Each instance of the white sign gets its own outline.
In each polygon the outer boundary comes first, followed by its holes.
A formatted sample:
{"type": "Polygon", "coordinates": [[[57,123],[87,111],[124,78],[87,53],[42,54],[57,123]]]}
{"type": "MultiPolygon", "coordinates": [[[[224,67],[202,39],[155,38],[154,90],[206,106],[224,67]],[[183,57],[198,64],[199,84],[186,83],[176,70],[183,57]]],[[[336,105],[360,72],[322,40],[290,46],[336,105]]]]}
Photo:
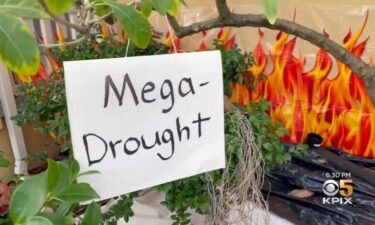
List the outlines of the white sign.
{"type": "Polygon", "coordinates": [[[205,172],[225,167],[224,132],[223,89],[221,57],[219,51],[208,52],[175,54],[165,55],[64,62],[64,66],[69,118],[75,159],[79,162],[82,172],[93,170],[100,171],[100,174],[81,176],[78,181],[89,183],[98,193],[102,200],[205,172]]]}

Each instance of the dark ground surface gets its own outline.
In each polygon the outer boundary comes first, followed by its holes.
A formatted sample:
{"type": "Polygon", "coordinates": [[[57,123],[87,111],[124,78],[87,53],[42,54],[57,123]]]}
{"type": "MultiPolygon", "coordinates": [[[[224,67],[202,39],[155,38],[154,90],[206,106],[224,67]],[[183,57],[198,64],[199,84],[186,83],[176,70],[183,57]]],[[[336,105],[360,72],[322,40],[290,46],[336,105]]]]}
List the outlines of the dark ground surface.
{"type": "MultiPolygon", "coordinates": [[[[263,193],[268,200],[271,211],[276,214],[298,225],[375,225],[375,160],[356,157],[343,153],[337,149],[329,148],[317,148],[309,150],[309,155],[302,158],[293,158],[291,164],[280,167],[270,173],[267,174],[265,184],[263,188],[263,193]],[[352,198],[353,204],[323,204],[323,198],[327,196],[322,192],[323,183],[329,179],[337,181],[347,179],[352,180],[353,193],[352,198]],[[314,195],[304,198],[298,198],[289,193],[294,190],[307,190],[314,195]]],[[[338,193],[336,197],[341,197],[338,193]]]]}

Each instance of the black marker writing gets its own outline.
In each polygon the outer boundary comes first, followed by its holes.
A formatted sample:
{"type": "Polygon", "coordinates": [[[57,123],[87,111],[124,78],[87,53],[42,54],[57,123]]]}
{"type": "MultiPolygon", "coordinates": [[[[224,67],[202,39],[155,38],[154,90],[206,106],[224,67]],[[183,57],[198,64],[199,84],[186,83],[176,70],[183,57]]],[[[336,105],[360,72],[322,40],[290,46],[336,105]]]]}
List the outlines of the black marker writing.
{"type": "Polygon", "coordinates": [[[163,131],[156,131],[154,136],[146,136],[142,134],[138,137],[129,137],[125,139],[107,141],[105,138],[93,133],[83,135],[82,138],[87,156],[89,166],[100,162],[105,159],[107,153],[112,154],[112,158],[116,159],[121,151],[129,156],[133,156],[142,149],[149,151],[153,149],[165,145],[168,147],[158,148],[156,155],[163,161],[171,159],[175,153],[176,146],[176,142],[191,141],[193,137],[200,138],[203,134],[203,123],[206,123],[212,118],[208,117],[202,117],[201,113],[198,113],[197,118],[187,124],[182,124],[180,117],[175,118],[175,127],[166,129],[163,131]],[[191,132],[198,134],[191,137],[191,132]],[[94,148],[97,152],[92,152],[94,148]],[[107,150],[109,146],[110,151],[107,150]]]}
{"type": "MultiPolygon", "coordinates": [[[[151,81],[146,82],[142,87],[136,87],[133,83],[129,74],[127,72],[123,77],[122,83],[120,85],[115,83],[110,74],[105,77],[104,88],[104,108],[108,108],[111,96],[115,96],[115,101],[118,102],[118,106],[123,106],[125,99],[125,94],[129,93],[131,96],[136,107],[141,103],[149,104],[158,101],[157,95],[159,95],[161,100],[168,102],[166,106],[162,109],[162,113],[169,113],[173,108],[175,104],[176,97],[184,98],[189,95],[195,95],[196,91],[191,77],[183,77],[177,85],[177,92],[175,89],[173,82],[169,79],[165,79],[162,83],[160,87],[156,87],[155,83],[151,81]],[[141,92],[137,94],[137,90],[140,88],[141,92]],[[158,94],[156,89],[160,89],[158,94]]],[[[205,83],[200,83],[200,88],[206,85],[210,82],[203,82],[205,83]]]]}

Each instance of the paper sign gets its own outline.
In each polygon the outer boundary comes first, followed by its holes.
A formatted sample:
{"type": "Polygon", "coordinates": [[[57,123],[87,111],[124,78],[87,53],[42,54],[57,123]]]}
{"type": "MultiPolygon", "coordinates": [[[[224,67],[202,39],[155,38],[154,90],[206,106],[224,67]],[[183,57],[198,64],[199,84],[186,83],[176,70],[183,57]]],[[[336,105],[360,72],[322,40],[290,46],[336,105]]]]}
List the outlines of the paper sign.
{"type": "Polygon", "coordinates": [[[67,100],[74,156],[81,166],[81,172],[96,170],[101,173],[79,177],[79,182],[89,183],[98,193],[102,200],[205,172],[225,167],[224,133],[223,88],[221,57],[219,51],[207,51],[209,52],[175,54],[165,55],[64,62],[67,100]]]}

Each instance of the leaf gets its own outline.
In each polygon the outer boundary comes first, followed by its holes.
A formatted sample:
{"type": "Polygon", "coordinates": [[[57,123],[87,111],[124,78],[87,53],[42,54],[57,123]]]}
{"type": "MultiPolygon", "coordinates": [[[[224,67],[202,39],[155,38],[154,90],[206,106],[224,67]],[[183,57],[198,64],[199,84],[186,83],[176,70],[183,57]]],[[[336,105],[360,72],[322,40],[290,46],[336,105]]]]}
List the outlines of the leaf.
{"type": "Polygon", "coordinates": [[[51,212],[42,212],[38,214],[33,218],[37,217],[41,217],[42,219],[46,219],[54,225],[67,225],[74,224],[73,217],[73,215],[65,216],[66,215],[61,215],[51,212]]]}
{"type": "Polygon", "coordinates": [[[265,143],[261,146],[265,147],[263,148],[269,151],[272,151],[273,149],[273,145],[270,143],[265,143]]]}
{"type": "Polygon", "coordinates": [[[49,192],[51,192],[56,188],[58,180],[59,180],[58,173],[58,166],[56,162],[50,159],[48,159],[48,188],[49,192]]]}
{"type": "Polygon", "coordinates": [[[69,167],[67,163],[61,162],[57,162],[53,160],[49,159],[48,162],[48,189],[50,193],[58,193],[72,183],[71,176],[71,172],[69,167]]]}
{"type": "Polygon", "coordinates": [[[112,9],[108,6],[104,5],[99,5],[101,6],[95,6],[95,13],[99,16],[103,16],[110,12],[111,10],[112,9]]]}
{"type": "Polygon", "coordinates": [[[55,214],[59,216],[63,216],[67,214],[72,208],[72,204],[66,203],[61,203],[55,211],[55,214]]]}
{"type": "Polygon", "coordinates": [[[275,23],[277,18],[277,14],[278,0],[262,0],[265,16],[266,16],[269,22],[269,23],[273,24],[275,23]]]}
{"type": "Polygon", "coordinates": [[[180,0],[169,0],[169,4],[167,10],[168,14],[173,15],[171,16],[176,16],[179,11],[180,7],[180,0]]]}
{"type": "Polygon", "coordinates": [[[48,9],[54,14],[59,15],[57,14],[62,14],[69,10],[72,6],[74,2],[74,0],[44,0],[48,9]]]}
{"type": "Polygon", "coordinates": [[[272,104],[270,102],[266,101],[261,101],[260,103],[260,107],[261,111],[266,111],[272,107],[272,104]]]}
{"type": "Polygon", "coordinates": [[[147,18],[149,17],[152,11],[152,0],[143,0],[140,4],[140,10],[143,15],[147,18]]]}
{"type": "Polygon", "coordinates": [[[0,14],[5,13],[15,16],[19,17],[30,18],[47,18],[49,17],[47,13],[45,12],[43,8],[37,0],[0,0],[0,14]]]}
{"type": "Polygon", "coordinates": [[[11,222],[10,218],[6,217],[7,218],[0,218],[0,225],[13,225],[12,220],[11,222]]]}
{"type": "Polygon", "coordinates": [[[11,218],[15,224],[22,224],[35,215],[39,212],[47,198],[48,191],[47,178],[47,173],[41,173],[30,178],[21,183],[14,191],[12,197],[10,204],[10,209],[9,213],[11,218]]]}
{"type": "Polygon", "coordinates": [[[80,168],[79,163],[75,160],[73,159],[70,165],[70,169],[71,173],[70,176],[72,180],[75,180],[77,177],[80,170],[80,168]]]}
{"type": "Polygon", "coordinates": [[[40,63],[40,55],[39,50],[36,39],[33,34],[29,31],[28,27],[24,24],[17,18],[13,16],[5,14],[0,14],[0,60],[2,60],[6,66],[12,70],[16,73],[22,76],[30,76],[35,74],[38,70],[40,63]]]}
{"type": "Polygon", "coordinates": [[[0,153],[0,167],[8,167],[12,165],[12,162],[6,159],[2,153],[0,153]]]}
{"type": "MultiPolygon", "coordinates": [[[[95,11],[96,15],[100,17],[104,16],[109,13],[111,12],[111,8],[107,5],[95,5],[95,1],[91,0],[90,1],[94,3],[95,7],[95,11]]],[[[114,23],[113,18],[112,16],[105,18],[105,22],[106,22],[111,25],[115,24],[114,23]]],[[[109,1],[115,2],[114,0],[106,0],[109,1]]],[[[100,4],[103,1],[99,1],[100,4]]]]}
{"type": "Polygon", "coordinates": [[[87,201],[91,200],[95,198],[99,198],[98,194],[91,187],[91,186],[85,183],[81,183],[77,184],[73,184],[67,188],[57,195],[55,197],[60,200],[65,202],[73,204],[87,201]]]}
{"type": "Polygon", "coordinates": [[[98,225],[101,223],[102,219],[101,215],[101,211],[97,203],[96,202],[92,202],[86,209],[84,217],[82,221],[81,225],[98,225]]]}
{"type": "Polygon", "coordinates": [[[30,220],[23,224],[26,225],[54,225],[54,223],[52,221],[45,217],[41,216],[36,216],[34,217],[30,220]]]}
{"type": "Polygon", "coordinates": [[[167,11],[169,7],[169,1],[171,0],[152,0],[152,5],[157,12],[161,15],[163,16],[166,15],[167,11]]]}
{"type": "Polygon", "coordinates": [[[288,135],[288,130],[287,129],[283,127],[279,127],[275,132],[275,134],[279,137],[284,137],[287,133],[288,135]]]}
{"type": "Polygon", "coordinates": [[[94,170],[90,170],[85,172],[84,172],[78,175],[77,177],[85,176],[95,174],[100,174],[100,171],[94,170]]]}
{"type": "Polygon", "coordinates": [[[151,27],[149,23],[142,14],[140,14],[137,10],[130,6],[124,4],[120,4],[112,2],[104,2],[111,7],[114,12],[114,15],[129,36],[132,42],[137,46],[141,48],[146,48],[151,40],[152,35],[151,31],[151,27]]]}

